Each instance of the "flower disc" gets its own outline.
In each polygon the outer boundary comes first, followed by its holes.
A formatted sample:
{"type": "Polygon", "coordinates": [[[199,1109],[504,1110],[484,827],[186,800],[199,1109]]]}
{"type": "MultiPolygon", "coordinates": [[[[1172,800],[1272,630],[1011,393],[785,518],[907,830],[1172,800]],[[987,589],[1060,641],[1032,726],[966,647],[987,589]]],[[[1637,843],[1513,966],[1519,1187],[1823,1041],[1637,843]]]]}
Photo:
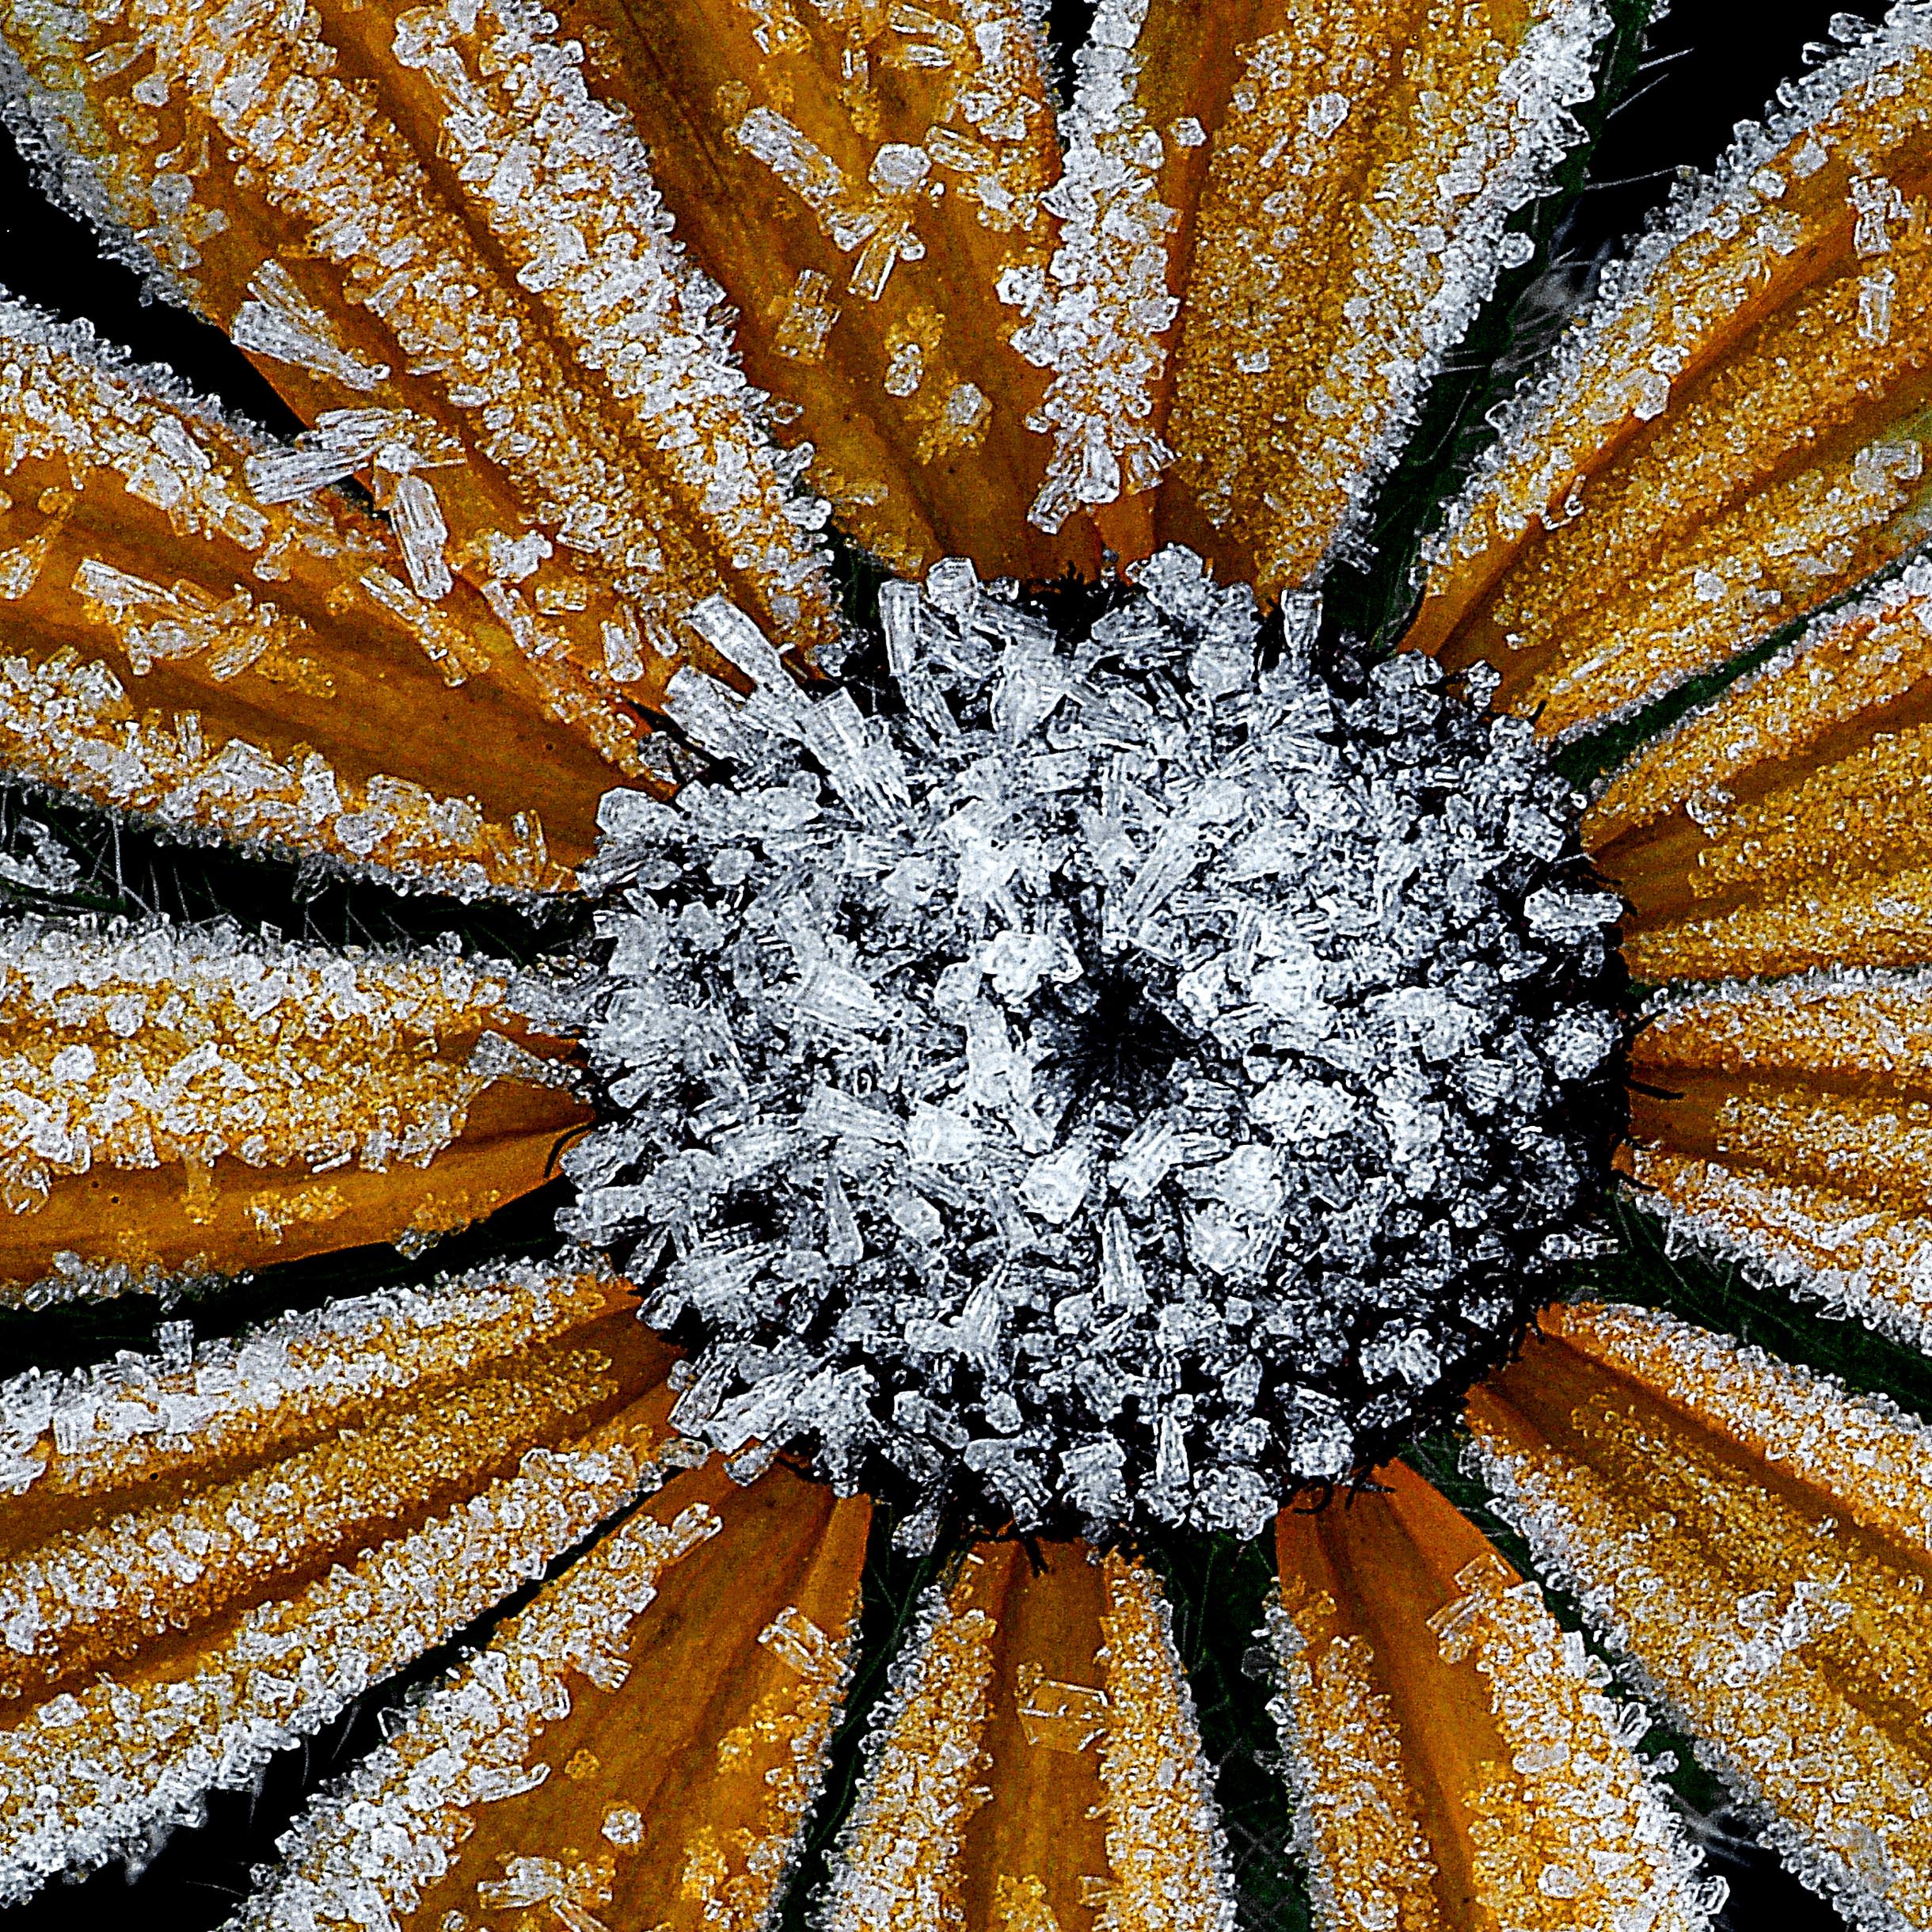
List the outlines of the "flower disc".
{"type": "Polygon", "coordinates": [[[780,1451],[803,1453],[832,1481],[900,1494],[918,1539],[947,1511],[1028,1529],[1182,1522],[1254,1534],[1296,1487],[1333,1481],[1384,1456],[1509,1347],[1556,1265],[1575,1255],[1616,1133],[1622,976],[1605,934],[1621,909],[1593,880],[1573,836],[1576,801],[1526,723],[1481,712],[1422,656],[1316,658],[1244,588],[1217,589],[1191,553],[1169,549],[1073,619],[1067,593],[1029,597],[954,562],[881,595],[888,675],[869,716],[848,689],[815,698],[728,604],[704,613],[710,641],[752,679],[751,695],[689,670],[671,687],[671,710],[692,738],[737,766],[732,782],[692,782],[668,804],[627,793],[606,801],[604,962],[586,1026],[610,1117],[570,1155],[575,1233],[634,1248],[652,1320],[697,1346],[677,1419],[753,1470],[780,1451]]]}

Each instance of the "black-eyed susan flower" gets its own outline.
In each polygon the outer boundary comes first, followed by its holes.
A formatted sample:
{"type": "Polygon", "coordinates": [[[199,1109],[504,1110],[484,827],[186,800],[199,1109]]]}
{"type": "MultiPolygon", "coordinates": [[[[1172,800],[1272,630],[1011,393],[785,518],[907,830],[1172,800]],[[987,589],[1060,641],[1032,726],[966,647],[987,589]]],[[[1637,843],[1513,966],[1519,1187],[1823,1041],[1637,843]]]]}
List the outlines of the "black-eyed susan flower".
{"type": "MultiPolygon", "coordinates": [[[[0,1900],[154,1846],[371,1688],[464,1641],[293,1824],[235,1922],[265,1932],[757,1932],[785,1915],[839,1932],[1223,1932],[1243,1911],[1174,1607],[1215,1615],[1202,1556],[1269,1551],[1246,1690],[1279,1730],[1269,1779],[1318,1922],[1337,1932],[1700,1932],[1723,1903],[1647,1742],[1668,1719],[1795,1873],[1862,1926],[1931,1926],[1932,1436],[1902,1408],[1664,1311],[1571,1298],[1613,1200],[1895,1343],[1926,1338],[1932,928],[1918,810],[1932,670],[1925,528],[1932,12],[1909,3],[1804,79],[1637,244],[1519,393],[1425,548],[1401,649],[1323,621],[1323,588],[1389,535],[1373,514],[1447,358],[1535,242],[1530,222],[1629,23],[1595,0],[1387,9],[1101,0],[1063,95],[1025,0],[0,0],[10,116],[47,179],[153,287],[224,327],[306,426],[278,442],[36,311],[0,309],[0,751],[16,774],[104,815],[398,896],[438,943],[388,949],[40,903],[0,926],[0,1277],[26,1308],[163,1291],[389,1243],[410,1257],[550,1188],[554,1229],[476,1268],[321,1299],[226,1340],[167,1322],[151,1352],[0,1383],[0,1900]],[[1499,1537],[1581,1610],[1578,1630],[1420,1470],[1451,1420],[1499,1537]],[[527,921],[515,964],[466,941],[466,901],[527,921]]],[[[44,889],[59,858],[40,831],[6,865],[44,889]]]]}

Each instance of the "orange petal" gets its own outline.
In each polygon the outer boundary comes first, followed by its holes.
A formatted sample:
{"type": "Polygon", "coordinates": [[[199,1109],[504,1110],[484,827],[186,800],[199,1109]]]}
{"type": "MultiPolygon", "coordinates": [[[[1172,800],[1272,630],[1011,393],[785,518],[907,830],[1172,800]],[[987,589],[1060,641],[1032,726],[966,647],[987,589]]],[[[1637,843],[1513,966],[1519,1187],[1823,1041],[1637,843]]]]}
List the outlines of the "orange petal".
{"type": "Polygon", "coordinates": [[[558,696],[520,660],[504,626],[466,584],[433,603],[416,594],[393,534],[331,490],[288,502],[258,502],[250,466],[281,458],[264,439],[98,349],[90,333],[0,302],[6,367],[0,375],[0,603],[6,613],[6,653],[0,660],[0,759],[44,782],[179,827],[402,875],[470,894],[487,888],[557,891],[595,844],[597,803],[633,759],[629,741],[560,720],[558,696]]]}
{"type": "Polygon", "coordinates": [[[589,1109],[572,1093],[561,1043],[538,1036],[511,1000],[508,974],[443,953],[348,955],[248,940],[231,929],[114,927],[27,921],[0,934],[0,1299],[37,1303],[77,1295],[101,1295],[383,1240],[413,1246],[477,1219],[546,1180],[559,1143],[588,1122],[589,1109]]]}
{"type": "Polygon", "coordinates": [[[1276,1529],[1284,1600],[1272,1628],[1284,1687],[1283,1735],[1298,1801],[1296,1842],[1307,1859],[1319,1925],[1377,1925],[1401,1932],[1475,1932],[1496,1924],[1562,1932],[1583,1924],[1703,1928],[1723,1892],[1694,1882],[1696,1860],[1652,1775],[1630,1752],[1625,1715],[1601,1694],[1602,1668],[1462,1515],[1405,1465],[1390,1464],[1364,1489],[1315,1511],[1284,1512],[1276,1529]]]}
{"type": "Polygon", "coordinates": [[[1697,1244],[1742,1265],[1748,1272],[1835,1306],[1883,1333],[1932,1353],[1932,1218],[1759,1169],[1737,1167],[1660,1147],[1630,1147],[1624,1160],[1641,1203],[1697,1244]]]}
{"type": "Polygon", "coordinates": [[[1624,929],[1626,956],[1640,979],[1706,978],[1840,964],[1893,965],[1932,960],[1932,926],[1923,890],[1932,852],[1921,800],[1932,741],[1932,570],[1914,564],[1893,584],[1810,627],[1795,643],[1640,751],[1611,775],[1584,820],[1584,835],[1599,865],[1621,885],[1633,907],[1624,929]]]}
{"type": "Polygon", "coordinates": [[[1922,452],[1932,378],[1922,351],[1932,288],[1924,178],[1932,162],[1932,58],[1903,17],[1797,85],[1770,131],[1747,130],[1711,183],[1679,198],[1664,226],[1637,242],[1584,325],[1569,333],[1550,373],[1519,398],[1435,550],[1426,599],[1409,641],[1459,668],[1487,659],[1503,675],[1499,702],[1561,734],[1620,716],[1840,593],[1920,540],[1928,500],[1922,452]]]}
{"type": "Polygon", "coordinates": [[[30,84],[29,109],[81,201],[158,263],[158,280],[229,330],[314,428],[299,452],[264,456],[250,472],[261,497],[294,501],[334,476],[363,474],[391,518],[416,593],[440,605],[461,576],[486,595],[533,678],[568,714],[620,744],[637,734],[622,707],[646,630],[676,649],[679,619],[698,601],[721,592],[802,647],[834,630],[830,583],[785,462],[766,439],[709,283],[676,248],[636,132],[591,97],[551,16],[518,0],[459,7],[165,0],[128,17],[61,21],[9,0],[0,25],[30,84]]]}
{"type": "MultiPolygon", "coordinates": [[[[89,1439],[79,1391],[63,1386],[50,1436],[29,1448],[26,1514],[0,1570],[12,1696],[0,1732],[0,1896],[16,1900],[57,1872],[103,1863],[195,1813],[201,1793],[245,1786],[274,1751],[326,1723],[360,1691],[447,1640],[652,1485],[690,1451],[667,1432],[667,1348],[638,1326],[618,1284],[527,1269],[443,1284],[413,1305],[405,1293],[337,1308],[329,1331],[297,1314],[234,1350],[218,1344],[187,1363],[97,1375],[96,1397],[120,1390],[177,1420],[154,1458],[106,1452],[89,1439]],[[367,1389],[345,1432],[326,1377],[361,1370],[367,1389]],[[536,1344],[512,1367],[462,1332],[469,1315],[500,1345],[523,1333],[536,1344]]],[[[35,1396],[32,1378],[9,1389],[10,1414],[35,1396]]]]}
{"type": "Polygon", "coordinates": [[[1932,1340],[1932,1230],[1922,1212],[1932,1168],[1932,984],[1925,976],[1847,972],[1812,975],[1770,985],[1729,985],[1675,1002],[1656,1013],[1633,1044],[1630,1144],[1622,1158],[1643,1204],[1698,1242],[1913,1344],[1932,1340]]]}
{"type": "Polygon", "coordinates": [[[756,1928],[767,1919],[823,1774],[826,1747],[842,1702],[870,1509],[778,1470],[741,1491],[715,1465],[676,1479],[500,1630],[481,1657],[458,1668],[359,1770],[348,1793],[316,1801],[282,1843],[288,1863],[280,1881],[249,1906],[247,1922],[261,1932],[314,1924],[344,1881],[411,1929],[533,1908],[571,1932],[630,1926],[756,1928]]]}
{"type": "Polygon", "coordinates": [[[1076,1544],[1039,1546],[1038,1567],[1014,1544],[981,1546],[949,1591],[928,1593],[869,1748],[866,1778],[853,1818],[841,1837],[824,1909],[827,1932],[903,1932],[949,1925],[985,1932],[1094,1932],[1097,1926],[1184,1926],[1205,1932],[1232,1926],[1234,1904],[1208,1774],[1160,1590],[1147,1569],[1113,1553],[1101,1559],[1076,1544]]]}
{"type": "Polygon", "coordinates": [[[1655,1146],[1628,1149],[1622,1158],[1643,1205],[1698,1245],[1745,1267],[1748,1272],[1828,1304],[1897,1339],[1932,1352],[1932,1217],[1904,1212],[1839,1189],[1808,1185],[1774,1171],[1738,1166],[1655,1146]]]}
{"type": "Polygon", "coordinates": [[[635,1314],[636,1299],[628,1284],[597,1268],[505,1263],[330,1303],[325,1319],[291,1314],[241,1344],[215,1340],[188,1348],[183,1329],[163,1330],[163,1352],[151,1360],[128,1355],[68,1381],[31,1370],[10,1384],[8,1481],[13,1498],[0,1523],[0,1552],[10,1553],[142,1502],[177,1499],[307,1448],[375,1413],[439,1400],[527,1360],[608,1333],[628,1349],[611,1318],[635,1314]]]}
{"type": "Polygon", "coordinates": [[[1694,1418],[1697,1425],[1758,1462],[1785,1466],[1865,1530],[1932,1558],[1932,1493],[1923,1455],[1927,1435],[1885,1401],[1851,1396],[1839,1381],[1655,1310],[1611,1304],[1553,1304],[1539,1319],[1542,1335],[1694,1418]]]}
{"type": "Polygon", "coordinates": [[[98,1484],[82,1497],[64,1492],[57,1478],[73,1460],[56,1438],[24,1512],[7,1527],[8,1557],[0,1565],[0,1612],[10,1634],[0,1666],[0,1696],[38,1702],[116,1666],[139,1668],[269,1602],[344,1555],[395,1538],[515,1471],[528,1451],[584,1436],[664,1379],[668,1348],[639,1326],[634,1309],[610,1293],[600,1319],[578,1319],[513,1362],[490,1363],[439,1383],[406,1385],[385,1401],[356,1404],[351,1427],[337,1434],[297,1413],[279,1451],[236,1466],[198,1436],[165,1481],[98,1484]]]}
{"type": "Polygon", "coordinates": [[[797,409],[797,434],[815,449],[812,477],[848,530],[894,569],[912,572],[949,553],[972,557],[983,572],[1043,580],[1097,561],[1090,531],[1055,541],[1027,522],[1048,447],[1025,426],[1045,385],[1010,340],[1018,324],[1002,291],[1044,274],[1054,242],[1041,197],[1059,170],[1033,14],[1018,0],[934,0],[891,7],[853,0],[766,0],[733,7],[705,0],[575,0],[559,10],[566,30],[582,39],[595,85],[633,115],[686,242],[741,314],[738,344],[752,379],[797,409]]]}
{"type": "Polygon", "coordinates": [[[1227,9],[1155,0],[1141,35],[1143,100],[1168,144],[1160,195],[1179,212],[1174,286],[1185,290],[1166,434],[1179,458],[1157,515],[1162,534],[1200,547],[1223,571],[1275,591],[1307,581],[1365,526],[1369,500],[1399,454],[1425,388],[1492,290],[1511,216],[1543,189],[1577,127],[1569,108],[1590,94],[1595,47],[1611,21],[1591,0],[1468,6],[1434,0],[1325,0],[1316,6],[1253,0],[1227,9]]]}
{"type": "Polygon", "coordinates": [[[1591,1622],[1674,1713],[1791,1867],[1857,1922],[1914,1924],[1932,1917],[1932,1825],[1921,1798],[1928,1766],[1923,1715],[1932,1684],[1932,1618],[1925,1607],[1932,1564],[1932,1436],[1889,1404],[1852,1397],[1840,1385],[1660,1314],[1588,1307],[1554,1312],[1550,1335],[1472,1395],[1469,1414],[1481,1471],[1541,1562],[1576,1592],[1591,1622]]]}

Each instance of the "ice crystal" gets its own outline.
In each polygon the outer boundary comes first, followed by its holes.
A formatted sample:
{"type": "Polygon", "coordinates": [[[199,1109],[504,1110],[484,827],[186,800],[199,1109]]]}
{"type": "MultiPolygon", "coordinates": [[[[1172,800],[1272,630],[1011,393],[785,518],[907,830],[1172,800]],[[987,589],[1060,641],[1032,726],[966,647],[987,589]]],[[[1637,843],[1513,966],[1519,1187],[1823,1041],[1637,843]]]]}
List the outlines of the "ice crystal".
{"type": "Polygon", "coordinates": [[[915,1499],[920,1530],[949,1508],[1032,1527],[1168,1521],[1254,1533],[1294,1487],[1341,1478],[1443,1405],[1508,1343],[1553,1265],[1573,1256],[1614,1128],[1618,971],[1606,942],[1619,902],[1595,887],[1573,836],[1576,801],[1522,721],[1485,716],[1418,655],[1373,664],[1312,647],[1312,610],[1265,622],[1249,591],[1217,588],[1192,553],[1169,548],[1086,603],[983,584],[959,560],[883,591],[877,702],[804,689],[747,618],[717,599],[694,620],[753,688],[685,670],[667,702],[688,735],[736,769],[664,801],[614,793],[603,811],[602,970],[565,998],[610,1103],[607,1120],[569,1154],[573,1234],[631,1247],[652,1321],[699,1343],[676,1419],[753,1471],[782,1449],[806,1453],[835,1485],[883,1486],[915,1499]]]}

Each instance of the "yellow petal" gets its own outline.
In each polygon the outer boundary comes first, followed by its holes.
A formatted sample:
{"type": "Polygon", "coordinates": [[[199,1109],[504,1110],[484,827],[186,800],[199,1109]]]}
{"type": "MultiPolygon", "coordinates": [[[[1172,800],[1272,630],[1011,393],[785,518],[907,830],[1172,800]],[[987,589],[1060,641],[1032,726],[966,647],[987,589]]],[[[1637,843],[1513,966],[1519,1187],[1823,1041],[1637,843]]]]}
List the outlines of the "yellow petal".
{"type": "Polygon", "coordinates": [[[1019,323],[1005,295],[1044,276],[1055,242],[1041,198],[1059,170],[1033,16],[1021,0],[928,0],[888,7],[867,0],[576,0],[560,10],[565,30],[582,39],[595,86],[633,115],[684,239],[741,314],[738,344],[751,378],[797,410],[795,434],[816,450],[811,477],[847,529],[896,569],[912,572],[946,554],[972,557],[986,574],[1044,579],[1098,561],[1091,531],[1075,526],[1058,541],[1028,522],[1049,446],[1025,426],[1046,386],[1010,340],[1019,323]]]}
{"type": "Polygon", "coordinates": [[[1916,1345],[1932,1338],[1932,1276],[1926,1265],[1932,1232],[1923,1212],[1932,1162],[1932,984],[1923,974],[1816,973],[1767,985],[1727,985],[1664,1007],[1633,1044],[1630,1143],[1622,1158],[1644,1204],[1681,1231],[1751,1268],[1916,1345]]]}
{"type": "Polygon", "coordinates": [[[458,584],[438,603],[416,594],[394,535],[332,490],[286,502],[257,500],[249,466],[278,458],[264,439],[102,353],[89,334],[0,302],[0,759],[43,782],[178,827],[397,873],[472,895],[489,888],[555,892],[595,845],[598,800],[621,776],[630,741],[567,721],[589,698],[534,675],[475,590],[458,584]]]}
{"type": "Polygon", "coordinates": [[[1784,972],[1835,963],[1895,965],[1932,959],[1925,886],[1932,847],[1920,799],[1932,733],[1932,571],[1915,564],[1895,583],[1809,628],[1795,643],[1642,750],[1611,775],[1584,820],[1584,836],[1598,863],[1633,902],[1623,945],[1633,972],[1649,980],[1784,972]]]}
{"type": "Polygon", "coordinates": [[[1932,382],[1922,350],[1932,297],[1932,238],[1920,184],[1932,146],[1932,56],[1903,17],[1797,85],[1771,128],[1743,135],[1712,181],[1679,199],[1662,226],[1639,242],[1582,326],[1568,335],[1549,374],[1519,399],[1439,543],[1412,642],[1460,668],[1486,659],[1503,675],[1500,702],[1561,734],[1619,716],[1838,595],[1920,540],[1928,499],[1923,452],[1932,382]]]}
{"type": "MultiPolygon", "coordinates": [[[[272,1752],[326,1723],[360,1692],[453,1635],[652,1485],[690,1451],[667,1431],[667,1348],[638,1326],[619,1293],[527,1270],[444,1284],[414,1305],[406,1295],[347,1306],[339,1341],[309,1317],[291,1316],[238,1350],[206,1348],[185,1367],[128,1375],[134,1401],[211,1403],[207,1437],[168,1445],[161,1466],[109,1456],[107,1481],[63,1491],[59,1475],[97,1455],[66,1388],[41,1466],[51,1485],[40,1500],[28,1474],[29,1538],[0,1565],[13,1695],[0,1723],[0,1897],[17,1900],[55,1873],[100,1864],[193,1815],[203,1792],[246,1785],[272,1752]],[[538,1343],[515,1371],[467,1342],[451,1316],[473,1314],[502,1343],[522,1325],[538,1343]],[[352,1431],[340,1431],[339,1406],[313,1394],[330,1367],[372,1372],[352,1431]],[[229,1385],[241,1375],[256,1389],[238,1401],[229,1385]]],[[[95,1379],[97,1400],[119,1386],[119,1365],[95,1379]]],[[[34,1394],[14,1384],[10,1413],[34,1394]]]]}
{"type": "Polygon", "coordinates": [[[1461,1513],[1403,1465],[1377,1472],[1376,1486],[1277,1521],[1284,1601],[1272,1626],[1284,1693],[1280,1722],[1297,1802],[1296,1843],[1308,1861],[1318,1925],[1325,1932],[1371,1925],[1398,1932],[1474,1932],[1497,1924],[1564,1932],[1580,1925],[1703,1928],[1721,1895],[1694,1881],[1697,1861],[1652,1777],[1630,1753],[1622,1713],[1600,1694],[1600,1670],[1461,1513]]]}
{"type": "Polygon", "coordinates": [[[1767,984],[1728,985],[1660,1010],[1633,1044],[1632,1139],[1839,1189],[1905,1210],[1923,1200],[1932,1152],[1932,1115],[1921,1094],[1932,1074],[1932,985],[1922,975],[1820,974],[1767,984]]]}
{"type": "Polygon", "coordinates": [[[1664,1316],[1588,1309],[1557,1314],[1551,1335],[1472,1394],[1469,1413],[1481,1473],[1540,1561],[1576,1591],[1592,1625],[1685,1726],[1787,1863],[1862,1922],[1919,1924],[1932,1916],[1932,1827],[1922,1800],[1927,1764],[1923,1717],[1932,1679],[1926,1476],[1932,1439],[1915,1417],[1664,1316]]]}
{"type": "Polygon", "coordinates": [[[282,1843],[288,1863],[280,1881],[249,1904],[241,1922],[255,1932],[309,1926],[327,1919],[344,1884],[409,1928],[496,1921],[529,1909],[568,1932],[658,1926],[677,1932],[754,1932],[764,1924],[823,1776],[826,1748],[842,1702],[870,1509],[777,1470],[743,1491],[715,1465],[678,1478],[498,1631],[479,1660],[458,1668],[359,1769],[348,1793],[316,1801],[282,1843]]]}
{"type": "Polygon", "coordinates": [[[415,1246],[480,1217],[546,1180],[558,1145],[590,1119],[559,1059],[565,1046],[538,1035],[512,1001],[508,973],[442,953],[347,955],[245,939],[233,929],[93,926],[25,920],[0,930],[0,1300],[42,1301],[110,1293],[383,1240],[415,1246]]]}
{"type": "Polygon", "coordinates": [[[980,1546],[949,1590],[930,1592],[895,1674],[884,1717],[870,1744],[865,1785],[835,1858],[824,1919],[829,1932],[1092,1932],[1103,1924],[1134,1932],[1180,1925],[1203,1932],[1232,1926],[1233,1900],[1208,1772],[1161,1592],[1149,1572],[1114,1552],[1101,1559],[1076,1544],[1040,1546],[1036,1568],[1014,1544],[980,1546]]]}
{"type": "Polygon", "coordinates": [[[1167,401],[1165,375],[1179,280],[1170,255],[1179,213],[1162,197],[1162,179],[1173,149],[1148,112],[1148,97],[1158,92],[1161,51],[1149,31],[1147,0],[1103,0],[1093,13],[1086,44],[1074,55],[1078,83],[1062,122],[1062,175],[1047,203],[1059,219],[1050,277],[1024,291],[1015,347],[1051,377],[1034,424],[1052,439],[1052,452],[1028,519],[1046,531],[1060,531],[1086,512],[1118,554],[1131,561],[1151,550],[1154,492],[1173,454],[1158,433],[1167,401]]]}
{"type": "Polygon", "coordinates": [[[461,576],[487,597],[527,670],[560,708],[618,747],[637,736],[624,705],[646,631],[678,648],[680,618],[702,598],[721,592],[801,647],[833,630],[831,591],[808,522],[735,364],[713,290],[677,249],[637,134],[592,98],[551,17],[516,0],[466,6],[274,6],[245,0],[145,0],[130,14],[60,17],[9,1],[0,24],[30,83],[31,110],[87,204],[158,262],[159,280],[231,333],[313,427],[298,452],[265,454],[250,470],[258,496],[295,501],[334,475],[364,475],[394,525],[415,593],[439,606],[461,576]]]}
{"type": "Polygon", "coordinates": [[[1443,0],[1324,0],[1314,6],[1257,0],[1223,9],[1154,0],[1141,36],[1143,99],[1167,146],[1161,198],[1178,211],[1181,269],[1169,278],[1185,294],[1166,433],[1179,458],[1158,515],[1163,533],[1202,549],[1227,574],[1275,591],[1307,581],[1365,524],[1370,497],[1398,457],[1424,389],[1492,290],[1509,218],[1542,189],[1578,129],[1569,110],[1591,93],[1594,54],[1610,17],[1591,0],[1465,6],[1443,0]]]}

